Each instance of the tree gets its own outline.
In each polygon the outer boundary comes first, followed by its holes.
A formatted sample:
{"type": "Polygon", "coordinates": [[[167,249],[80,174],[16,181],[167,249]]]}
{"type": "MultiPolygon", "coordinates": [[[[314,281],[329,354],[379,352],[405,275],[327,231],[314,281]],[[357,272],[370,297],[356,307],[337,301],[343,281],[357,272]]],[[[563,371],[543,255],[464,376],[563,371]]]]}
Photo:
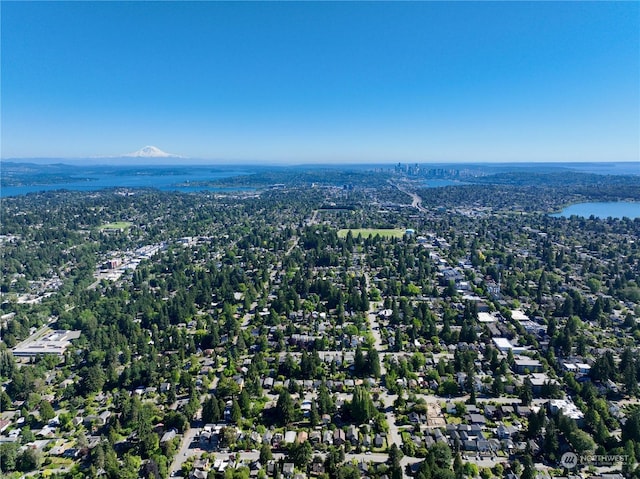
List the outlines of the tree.
{"type": "Polygon", "coordinates": [[[159,447],[159,438],[158,434],[154,432],[149,421],[147,420],[142,420],[138,427],[138,449],[140,456],[146,459],[159,447]]]}
{"type": "Polygon", "coordinates": [[[440,468],[446,468],[448,469],[451,462],[452,457],[452,453],[450,447],[446,443],[442,442],[438,442],[429,449],[429,455],[432,456],[436,466],[440,468]]]}
{"type": "Polygon", "coordinates": [[[388,461],[390,469],[391,474],[390,475],[391,479],[402,479],[403,476],[400,462],[402,458],[402,452],[394,442],[390,447],[389,452],[388,461]]]}
{"type": "Polygon", "coordinates": [[[622,466],[622,471],[625,477],[632,477],[631,473],[636,465],[636,456],[634,444],[632,441],[627,441],[624,446],[624,455],[626,458],[622,466]]]}
{"type": "Polygon", "coordinates": [[[30,426],[26,426],[22,428],[21,441],[22,444],[26,444],[35,440],[35,435],[32,430],[30,426]]]}
{"type": "Polygon", "coordinates": [[[236,395],[241,391],[238,384],[234,379],[223,376],[219,381],[216,390],[216,396],[219,396],[221,398],[225,398],[236,395]]]}
{"type": "Polygon", "coordinates": [[[0,443],[0,470],[3,472],[10,472],[15,470],[17,465],[18,450],[19,446],[17,443],[0,443]]]}
{"type": "Polygon", "coordinates": [[[272,449],[270,444],[267,442],[263,442],[260,449],[259,462],[264,465],[269,461],[273,459],[272,449]]]}
{"type": "Polygon", "coordinates": [[[320,418],[316,404],[315,400],[311,405],[309,416],[309,423],[311,427],[315,427],[320,422],[320,418]]]}
{"type": "Polygon", "coordinates": [[[536,471],[531,457],[529,454],[525,454],[523,458],[523,471],[520,479],[535,479],[536,475],[536,471]]]}
{"type": "Polygon", "coordinates": [[[320,385],[318,393],[318,411],[320,415],[326,414],[330,414],[334,412],[335,406],[331,395],[328,389],[324,383],[320,385]]]}
{"type": "Polygon", "coordinates": [[[343,449],[341,448],[339,449],[333,446],[330,446],[326,455],[324,464],[326,473],[332,478],[337,477],[338,468],[345,458],[343,449]]]}
{"type": "Polygon", "coordinates": [[[501,375],[497,373],[497,375],[493,377],[493,382],[491,385],[491,392],[494,396],[499,397],[504,393],[504,382],[501,375]]]}
{"type": "Polygon", "coordinates": [[[455,455],[453,464],[453,468],[455,476],[456,479],[463,479],[464,477],[463,463],[459,452],[458,451],[455,455]]]}
{"type": "MultiPolygon", "coordinates": [[[[189,428],[189,422],[183,414],[179,412],[175,411],[169,411],[165,417],[164,421],[165,425],[168,429],[175,428],[178,432],[182,433],[189,428]]],[[[206,423],[211,421],[205,421],[206,423]]]]}
{"type": "Polygon", "coordinates": [[[640,442],[640,408],[636,408],[631,415],[630,414],[625,423],[622,427],[622,442],[625,443],[629,441],[636,443],[640,442]]]}
{"type": "Polygon", "coordinates": [[[356,386],[354,390],[353,397],[350,407],[350,414],[354,421],[361,424],[367,422],[374,417],[376,410],[370,395],[367,390],[360,386],[356,386]]]}
{"type": "Polygon", "coordinates": [[[149,459],[145,465],[143,469],[143,473],[145,478],[154,479],[161,479],[167,475],[167,458],[161,455],[157,455],[149,459]]]}
{"type": "Polygon", "coordinates": [[[97,469],[105,468],[105,453],[104,448],[102,444],[97,444],[90,452],[90,461],[91,465],[97,469]]]}
{"type": "Polygon", "coordinates": [[[55,412],[51,404],[47,401],[43,400],[40,404],[39,410],[40,418],[43,423],[47,423],[55,417],[55,412]]]}
{"type": "Polygon", "coordinates": [[[345,464],[338,469],[337,475],[337,479],[361,479],[361,475],[359,469],[355,465],[349,464],[345,464]]]}
{"type": "Polygon", "coordinates": [[[367,366],[366,359],[359,343],[355,351],[354,362],[354,374],[357,376],[361,376],[366,372],[367,366]]]}
{"type": "Polygon", "coordinates": [[[17,461],[16,469],[22,472],[26,472],[31,471],[37,469],[40,465],[42,457],[38,451],[31,448],[28,448],[18,456],[17,461]]]}
{"type": "Polygon", "coordinates": [[[403,349],[403,339],[402,332],[400,328],[397,328],[395,332],[395,339],[394,350],[397,351],[402,351],[403,349]]]}
{"type": "Polygon", "coordinates": [[[125,454],[123,463],[121,467],[119,468],[118,477],[124,479],[138,479],[139,473],[142,463],[140,457],[128,453],[125,454]]]}
{"type": "Polygon", "coordinates": [[[581,430],[577,428],[573,429],[569,435],[568,439],[577,454],[584,454],[588,452],[592,452],[595,448],[595,444],[591,436],[586,432],[581,430]]]}
{"type": "Polygon", "coordinates": [[[246,389],[243,389],[240,394],[239,398],[239,402],[240,408],[244,417],[248,417],[251,411],[251,401],[249,395],[249,394],[246,389]]]}
{"type": "Polygon", "coordinates": [[[297,443],[292,444],[289,451],[289,456],[295,465],[300,468],[306,468],[312,458],[313,450],[308,440],[303,442],[297,443]]]}
{"type": "Polygon", "coordinates": [[[376,378],[379,378],[381,374],[380,361],[378,352],[375,348],[371,348],[368,353],[367,358],[367,368],[370,375],[376,378]]]}
{"type": "Polygon", "coordinates": [[[612,352],[607,350],[603,355],[598,357],[590,371],[590,375],[593,380],[605,382],[610,379],[615,379],[616,369],[615,361],[612,352]]]}
{"type": "Polygon", "coordinates": [[[213,395],[204,400],[202,414],[202,419],[204,423],[213,423],[218,422],[221,418],[221,414],[217,398],[213,395]]]}
{"type": "Polygon", "coordinates": [[[526,406],[530,406],[532,402],[533,398],[533,389],[531,381],[528,376],[526,377],[520,392],[520,397],[522,404],[526,406]]]}
{"type": "Polygon", "coordinates": [[[558,459],[557,454],[559,450],[559,438],[557,428],[554,420],[550,420],[547,424],[545,430],[544,449],[548,457],[552,462],[558,459]]]}
{"type": "Polygon", "coordinates": [[[295,414],[294,406],[292,398],[288,391],[282,391],[279,396],[277,401],[276,408],[276,413],[278,420],[281,425],[288,425],[294,420],[295,414]]]}
{"type": "Polygon", "coordinates": [[[12,402],[11,399],[7,393],[3,390],[1,390],[0,393],[0,411],[5,411],[9,410],[12,406],[12,402]]]}
{"type": "Polygon", "coordinates": [[[527,438],[532,439],[536,437],[541,432],[546,416],[543,408],[540,408],[538,413],[534,413],[530,414],[528,424],[526,435],[527,438]]]}
{"type": "Polygon", "coordinates": [[[84,395],[101,391],[104,385],[106,378],[103,370],[98,363],[90,366],[83,368],[80,373],[81,380],[80,383],[80,393],[84,395]]]}
{"type": "Polygon", "coordinates": [[[450,378],[448,378],[440,384],[439,389],[439,394],[445,396],[449,396],[458,395],[459,391],[458,385],[456,381],[450,378]]]}
{"type": "Polygon", "coordinates": [[[242,418],[242,412],[239,405],[238,401],[234,398],[232,402],[231,413],[231,420],[232,422],[237,424],[242,418]]]}

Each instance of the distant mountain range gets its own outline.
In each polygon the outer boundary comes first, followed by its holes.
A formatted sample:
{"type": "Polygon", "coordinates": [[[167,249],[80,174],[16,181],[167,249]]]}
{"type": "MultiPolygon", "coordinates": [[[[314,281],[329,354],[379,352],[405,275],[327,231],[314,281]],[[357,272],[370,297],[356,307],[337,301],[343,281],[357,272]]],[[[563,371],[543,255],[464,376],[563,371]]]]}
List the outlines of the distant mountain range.
{"type": "Polygon", "coordinates": [[[141,149],[137,151],[123,155],[123,157],[142,158],[184,158],[181,156],[165,152],[154,146],[146,146],[141,149]]]}
{"type": "Polygon", "coordinates": [[[164,165],[187,164],[200,164],[213,163],[213,160],[196,159],[166,152],[152,145],[148,145],[134,152],[117,155],[96,155],[88,157],[73,157],[62,158],[58,157],[22,158],[3,158],[2,161],[7,161],[21,163],[44,164],[63,164],[76,165],[80,164],[107,165],[136,165],[141,166],[164,165]]]}

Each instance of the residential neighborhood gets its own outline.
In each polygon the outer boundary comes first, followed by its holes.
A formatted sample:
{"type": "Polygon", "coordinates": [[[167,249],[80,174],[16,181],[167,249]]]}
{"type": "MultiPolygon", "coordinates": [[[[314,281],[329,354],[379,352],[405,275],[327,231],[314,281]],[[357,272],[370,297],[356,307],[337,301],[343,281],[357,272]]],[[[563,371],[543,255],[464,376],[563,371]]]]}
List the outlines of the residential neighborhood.
{"type": "MultiPolygon", "coordinates": [[[[483,187],[458,196],[450,191],[417,188],[415,178],[397,172],[392,184],[372,172],[368,182],[349,187],[317,184],[307,189],[289,185],[271,189],[206,196],[145,191],[128,194],[100,193],[66,202],[67,193],[56,193],[49,202],[55,220],[43,216],[21,225],[18,219],[43,198],[25,197],[3,202],[5,253],[2,313],[0,455],[2,471],[9,477],[36,477],[341,478],[361,476],[377,479],[468,477],[546,478],[557,477],[616,479],[636,476],[640,439],[638,325],[638,221],[552,218],[530,207],[526,197],[505,189],[477,208],[483,187]],[[25,242],[30,250],[47,249],[49,264],[22,262],[25,242]],[[41,287],[49,276],[62,280],[57,293],[41,287]],[[20,300],[26,293],[40,299],[29,304],[20,300]],[[576,464],[566,462],[568,452],[579,458],[576,464]]],[[[578,193],[550,188],[548,202],[578,193]]]]}

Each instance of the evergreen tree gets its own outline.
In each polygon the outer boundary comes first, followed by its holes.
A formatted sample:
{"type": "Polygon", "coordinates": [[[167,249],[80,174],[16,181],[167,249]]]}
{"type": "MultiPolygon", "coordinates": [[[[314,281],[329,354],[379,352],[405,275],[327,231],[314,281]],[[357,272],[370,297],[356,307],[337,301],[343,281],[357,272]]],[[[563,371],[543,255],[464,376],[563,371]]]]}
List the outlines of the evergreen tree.
{"type": "Polygon", "coordinates": [[[523,383],[520,393],[520,397],[522,404],[526,406],[530,406],[532,402],[533,398],[533,389],[531,381],[529,377],[526,377],[523,383]]]}
{"type": "Polygon", "coordinates": [[[547,422],[545,430],[544,446],[544,450],[548,458],[553,462],[558,459],[559,443],[559,436],[554,419],[547,422]]]}
{"type": "Polygon", "coordinates": [[[341,464],[345,458],[343,449],[330,446],[328,450],[326,455],[324,464],[326,472],[330,478],[336,478],[339,469],[341,464]]]}
{"type": "Polygon", "coordinates": [[[374,417],[376,410],[370,395],[366,389],[360,386],[355,386],[354,393],[350,408],[350,413],[353,420],[360,424],[365,423],[374,417]]]}
{"type": "Polygon", "coordinates": [[[402,452],[394,442],[390,447],[389,452],[388,460],[390,471],[390,475],[391,479],[402,479],[403,476],[400,462],[402,458],[402,452]]]}
{"type": "Polygon", "coordinates": [[[376,378],[379,378],[381,374],[380,361],[378,352],[375,348],[371,348],[368,353],[367,358],[367,369],[370,375],[376,378]]]}
{"type": "Polygon", "coordinates": [[[291,396],[288,391],[282,391],[279,396],[277,401],[276,408],[276,414],[279,421],[281,425],[287,425],[291,423],[294,419],[295,412],[294,408],[294,404],[291,396]]]}
{"type": "Polygon", "coordinates": [[[251,401],[249,395],[246,389],[243,389],[240,394],[238,403],[240,407],[243,416],[248,417],[251,411],[251,401]]]}
{"type": "Polygon", "coordinates": [[[536,471],[530,454],[525,454],[522,460],[523,462],[523,471],[520,479],[535,479],[536,475],[536,471]]]}
{"type": "Polygon", "coordinates": [[[334,413],[335,407],[333,400],[329,391],[324,383],[320,385],[318,396],[318,411],[320,415],[329,414],[334,413]]]}
{"type": "Polygon", "coordinates": [[[213,423],[218,422],[221,418],[221,413],[219,408],[219,404],[217,398],[213,395],[212,395],[206,399],[203,404],[202,415],[202,419],[204,423],[213,423]]]}
{"type": "Polygon", "coordinates": [[[242,412],[239,404],[237,400],[234,398],[232,402],[231,413],[231,420],[232,422],[238,424],[242,417],[242,412]]]}
{"type": "Polygon", "coordinates": [[[318,425],[320,421],[320,417],[318,413],[318,408],[317,410],[316,402],[312,402],[309,417],[309,421],[310,425],[312,428],[318,425]]]}

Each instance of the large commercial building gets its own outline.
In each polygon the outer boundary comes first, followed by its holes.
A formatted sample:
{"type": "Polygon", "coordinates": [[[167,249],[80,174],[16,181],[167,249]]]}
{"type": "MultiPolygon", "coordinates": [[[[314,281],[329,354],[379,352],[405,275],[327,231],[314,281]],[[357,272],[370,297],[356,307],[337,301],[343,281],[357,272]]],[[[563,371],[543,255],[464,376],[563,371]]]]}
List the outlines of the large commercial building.
{"type": "Polygon", "coordinates": [[[13,355],[17,357],[31,357],[43,354],[52,354],[62,356],[71,343],[71,340],[79,338],[81,333],[80,331],[58,330],[54,330],[44,336],[37,339],[29,338],[18,345],[13,350],[13,355]]]}

